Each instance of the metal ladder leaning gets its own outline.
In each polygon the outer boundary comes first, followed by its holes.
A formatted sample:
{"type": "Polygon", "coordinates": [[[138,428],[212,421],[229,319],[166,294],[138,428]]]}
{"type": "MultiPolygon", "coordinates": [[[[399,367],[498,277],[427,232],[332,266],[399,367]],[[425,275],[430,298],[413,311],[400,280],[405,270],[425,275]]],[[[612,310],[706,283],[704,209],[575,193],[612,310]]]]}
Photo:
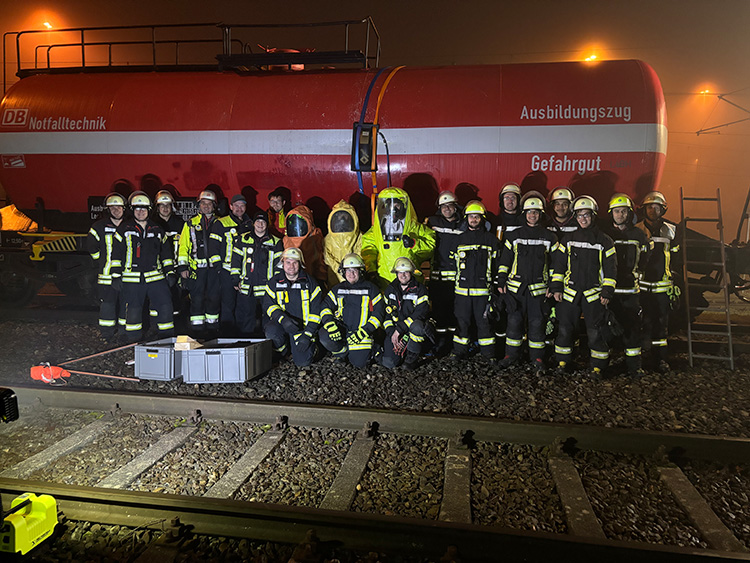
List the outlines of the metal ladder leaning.
{"type": "Polygon", "coordinates": [[[690,366],[693,367],[695,358],[725,361],[729,363],[730,369],[734,370],[734,362],[731,317],[729,308],[730,282],[727,271],[720,189],[716,189],[716,197],[686,197],[680,187],[681,210],[683,265],[683,274],[686,306],[688,349],[690,366]],[[724,294],[724,307],[699,307],[691,306],[690,294],[692,289],[705,288],[716,289],[716,284],[690,280],[688,276],[689,266],[707,266],[711,268],[720,267],[721,275],[720,287],[724,294]],[[691,318],[691,311],[725,312],[726,330],[695,330],[691,318]],[[694,344],[701,344],[693,339],[694,335],[703,336],[719,336],[725,339],[729,356],[712,355],[694,352],[694,344]],[[685,217],[685,203],[689,202],[715,202],[717,211],[717,217],[685,217]],[[705,237],[691,237],[687,227],[689,222],[715,223],[719,234],[719,241],[705,237]],[[700,255],[700,259],[696,259],[696,254],[700,255]]]}

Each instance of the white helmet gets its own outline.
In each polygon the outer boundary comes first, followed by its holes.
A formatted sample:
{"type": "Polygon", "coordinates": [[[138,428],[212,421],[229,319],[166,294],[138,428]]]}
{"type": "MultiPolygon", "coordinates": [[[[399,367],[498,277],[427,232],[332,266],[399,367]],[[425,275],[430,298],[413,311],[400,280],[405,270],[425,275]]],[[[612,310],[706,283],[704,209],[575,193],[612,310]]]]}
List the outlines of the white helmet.
{"type": "Polygon", "coordinates": [[[416,268],[413,262],[407,257],[398,257],[395,261],[393,266],[391,270],[391,273],[407,272],[414,273],[416,268]]]}
{"type": "Polygon", "coordinates": [[[169,204],[173,205],[175,201],[174,198],[170,192],[166,190],[161,190],[156,194],[155,199],[156,204],[169,204]]]}
{"type": "Polygon", "coordinates": [[[216,195],[213,191],[209,190],[203,190],[199,195],[197,199],[198,203],[199,202],[204,199],[207,200],[211,201],[215,204],[217,203],[217,199],[216,195]]]}
{"type": "Polygon", "coordinates": [[[443,205],[452,203],[456,205],[458,201],[456,197],[452,192],[448,191],[442,191],[439,195],[436,205],[439,207],[443,205]]]}

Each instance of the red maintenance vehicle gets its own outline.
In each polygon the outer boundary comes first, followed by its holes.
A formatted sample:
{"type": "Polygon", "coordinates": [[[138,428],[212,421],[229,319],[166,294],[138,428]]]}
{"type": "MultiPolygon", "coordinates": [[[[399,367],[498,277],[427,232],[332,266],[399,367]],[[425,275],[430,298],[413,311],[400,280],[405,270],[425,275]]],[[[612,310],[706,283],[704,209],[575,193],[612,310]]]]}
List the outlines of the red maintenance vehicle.
{"type": "Polygon", "coordinates": [[[659,184],[665,158],[667,134],[665,104],[659,80],[651,67],[637,60],[416,68],[399,66],[378,68],[381,41],[371,18],[298,26],[304,31],[333,27],[344,32],[344,50],[258,50],[256,37],[272,26],[215,24],[56,30],[59,42],[48,41],[50,32],[16,32],[5,35],[8,53],[16,55],[18,81],[7,90],[0,106],[0,181],[10,201],[50,234],[3,232],[0,249],[0,299],[16,304],[32,295],[42,282],[55,282],[65,292],[85,290],[88,259],[80,243],[105,193],[143,189],[152,194],[168,184],[187,201],[211,184],[226,197],[241,192],[264,209],[267,194],[280,185],[289,188],[292,203],[306,203],[324,225],[326,211],[342,198],[353,203],[368,226],[371,195],[390,185],[402,187],[411,195],[420,218],[432,213],[439,190],[455,190],[461,202],[479,198],[495,211],[499,189],[509,181],[547,193],[560,184],[604,200],[617,190],[639,199],[659,184]],[[357,48],[350,37],[356,29],[365,31],[357,48]]]}

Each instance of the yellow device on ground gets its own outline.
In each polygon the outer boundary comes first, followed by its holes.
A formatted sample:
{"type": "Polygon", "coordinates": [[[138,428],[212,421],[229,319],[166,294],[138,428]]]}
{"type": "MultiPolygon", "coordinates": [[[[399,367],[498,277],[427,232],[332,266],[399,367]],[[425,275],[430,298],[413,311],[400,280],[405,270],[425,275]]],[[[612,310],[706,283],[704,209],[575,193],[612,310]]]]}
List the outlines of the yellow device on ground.
{"type": "Polygon", "coordinates": [[[12,500],[10,511],[3,513],[3,524],[0,530],[0,553],[19,553],[23,555],[50,536],[58,522],[57,502],[51,495],[37,495],[33,493],[25,493],[12,500]]]}

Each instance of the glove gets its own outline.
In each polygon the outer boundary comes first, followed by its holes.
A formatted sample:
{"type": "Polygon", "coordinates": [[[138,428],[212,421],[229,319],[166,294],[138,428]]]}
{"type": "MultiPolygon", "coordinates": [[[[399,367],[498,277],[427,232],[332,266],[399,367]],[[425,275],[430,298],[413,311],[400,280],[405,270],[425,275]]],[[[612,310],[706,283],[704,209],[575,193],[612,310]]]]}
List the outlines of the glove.
{"type": "Polygon", "coordinates": [[[172,273],[168,273],[166,278],[167,280],[168,286],[171,288],[175,286],[177,282],[177,278],[176,274],[172,273]]]}
{"type": "Polygon", "coordinates": [[[339,342],[343,339],[343,335],[337,323],[333,321],[329,321],[323,327],[327,334],[329,338],[332,342],[339,342]]]}
{"type": "Polygon", "coordinates": [[[293,336],[293,338],[297,346],[304,348],[309,347],[311,343],[312,339],[312,335],[307,332],[303,332],[297,334],[293,336]]]}
{"type": "Polygon", "coordinates": [[[120,292],[122,289],[122,278],[120,277],[116,277],[112,279],[112,287],[115,291],[120,292]]]}
{"type": "Polygon", "coordinates": [[[300,332],[302,328],[301,324],[297,320],[292,317],[288,315],[284,315],[281,321],[281,325],[284,330],[287,334],[292,335],[300,332]]]}
{"type": "Polygon", "coordinates": [[[402,235],[402,242],[405,248],[410,248],[414,247],[416,243],[415,239],[406,235],[402,235]]]}
{"type": "Polygon", "coordinates": [[[364,328],[360,328],[355,332],[350,335],[347,340],[347,344],[350,346],[359,344],[365,339],[369,337],[368,332],[364,328]]]}

